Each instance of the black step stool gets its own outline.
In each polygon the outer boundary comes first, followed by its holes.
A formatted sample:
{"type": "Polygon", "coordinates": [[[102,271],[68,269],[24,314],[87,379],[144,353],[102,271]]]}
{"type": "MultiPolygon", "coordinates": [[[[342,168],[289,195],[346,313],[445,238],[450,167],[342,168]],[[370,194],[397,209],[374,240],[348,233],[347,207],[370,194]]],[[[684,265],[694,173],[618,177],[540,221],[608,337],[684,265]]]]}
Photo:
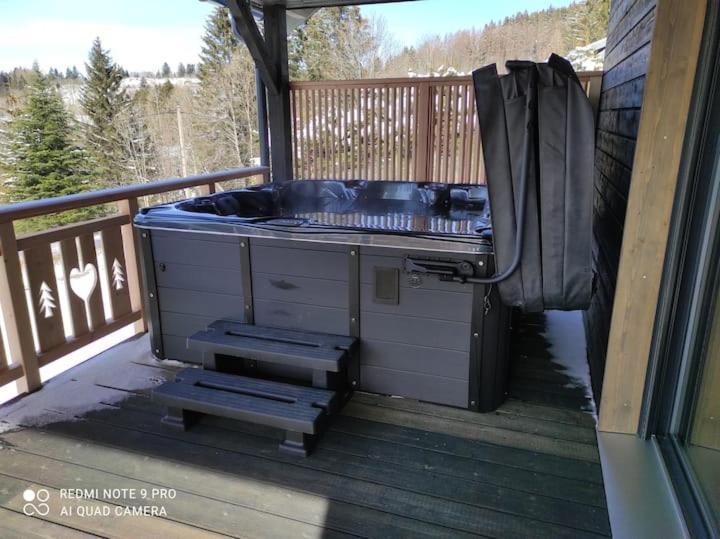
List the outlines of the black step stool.
{"type": "Polygon", "coordinates": [[[357,339],[351,337],[265,327],[220,320],[188,338],[187,349],[202,352],[203,369],[191,368],[178,372],[175,382],[166,383],[152,390],[152,399],[168,407],[168,412],[162,421],[170,426],[186,429],[199,414],[220,416],[278,428],[285,431],[285,437],[279,447],[281,451],[296,455],[307,456],[330,415],[338,410],[349,394],[346,390],[347,369],[350,364],[357,370],[357,339]],[[234,361],[257,361],[312,370],[313,387],[308,387],[237,375],[218,371],[218,356],[230,357],[234,361]]]}
{"type": "Polygon", "coordinates": [[[307,456],[312,448],[329,415],[338,405],[336,391],[306,387],[203,370],[198,368],[187,368],[178,372],[175,381],[166,383],[152,390],[152,400],[168,407],[168,414],[161,420],[167,425],[185,430],[189,427],[199,414],[213,415],[275,427],[285,431],[285,436],[279,447],[280,451],[294,455],[307,456]]]}

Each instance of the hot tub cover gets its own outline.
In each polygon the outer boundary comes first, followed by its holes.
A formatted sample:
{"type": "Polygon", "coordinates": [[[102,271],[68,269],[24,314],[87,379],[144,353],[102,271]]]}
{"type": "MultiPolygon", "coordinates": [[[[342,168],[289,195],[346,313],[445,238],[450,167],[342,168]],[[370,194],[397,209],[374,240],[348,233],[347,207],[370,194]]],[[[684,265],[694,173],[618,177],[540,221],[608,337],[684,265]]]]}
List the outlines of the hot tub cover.
{"type": "Polygon", "coordinates": [[[495,251],[499,272],[510,266],[514,255],[519,214],[524,209],[522,257],[517,271],[498,285],[501,297],[506,304],[519,307],[528,312],[539,312],[545,309],[586,309],[590,303],[593,280],[591,257],[594,137],[594,119],[592,107],[570,63],[553,54],[547,63],[512,61],[505,63],[509,74],[498,76],[495,64],[475,70],[473,76],[492,216],[495,251]],[[526,200],[519,200],[524,172],[527,176],[526,200]]]}

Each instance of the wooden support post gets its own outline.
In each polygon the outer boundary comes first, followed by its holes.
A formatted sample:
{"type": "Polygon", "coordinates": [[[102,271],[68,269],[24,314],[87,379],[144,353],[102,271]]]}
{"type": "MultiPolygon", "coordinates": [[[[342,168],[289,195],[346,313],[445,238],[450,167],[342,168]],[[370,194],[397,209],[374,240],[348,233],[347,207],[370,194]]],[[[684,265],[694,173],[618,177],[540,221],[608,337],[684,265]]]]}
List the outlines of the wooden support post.
{"type": "Polygon", "coordinates": [[[119,213],[130,216],[130,223],[122,226],[121,230],[123,247],[125,256],[126,274],[127,282],[130,295],[131,311],[136,312],[141,311],[142,317],[135,324],[135,330],[139,333],[147,331],[147,323],[145,318],[143,296],[144,298],[144,292],[142,279],[140,278],[141,274],[139,254],[140,251],[139,242],[132,225],[132,220],[138,212],[138,199],[135,198],[118,201],[118,205],[119,213]]]}
{"type": "Polygon", "coordinates": [[[2,222],[0,226],[0,250],[2,258],[0,265],[0,302],[7,335],[8,344],[11,360],[22,365],[24,376],[18,380],[20,392],[33,392],[42,386],[36,352],[32,335],[28,308],[22,276],[16,237],[12,222],[2,222]]]}
{"type": "Polygon", "coordinates": [[[289,84],[286,15],[285,7],[281,5],[267,5],[263,8],[265,39],[267,52],[276,74],[277,86],[276,91],[268,85],[268,100],[270,135],[272,182],[278,182],[293,180],[292,162],[291,115],[289,84]]]}
{"type": "MultiPolygon", "coordinates": [[[[265,37],[264,41],[252,14],[249,4],[246,0],[230,0],[227,4],[233,18],[235,29],[242,38],[255,63],[257,70],[265,85],[271,93],[276,94],[280,91],[275,63],[269,44],[267,29],[267,13],[265,13],[265,37]]],[[[285,17],[285,8],[281,6],[273,6],[282,10],[284,25],[285,17]]],[[[286,30],[283,30],[285,37],[284,42],[286,46],[286,30]]],[[[285,64],[287,69],[287,56],[285,64]]]]}
{"type": "Polygon", "coordinates": [[[696,78],[696,71],[708,2],[701,0],[667,0],[657,4],[656,19],[633,166],[607,353],[598,427],[599,431],[632,434],[637,433],[645,388],[670,224],[675,200],[675,193],[682,157],[687,124],[696,78]]]}

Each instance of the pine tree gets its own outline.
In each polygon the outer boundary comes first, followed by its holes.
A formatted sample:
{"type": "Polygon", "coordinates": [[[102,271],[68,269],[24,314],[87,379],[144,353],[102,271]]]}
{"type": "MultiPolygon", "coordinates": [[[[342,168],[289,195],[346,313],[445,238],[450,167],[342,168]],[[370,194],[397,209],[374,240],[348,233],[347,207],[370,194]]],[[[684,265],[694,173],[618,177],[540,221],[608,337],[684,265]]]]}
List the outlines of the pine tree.
{"type": "Polygon", "coordinates": [[[171,68],[167,62],[164,62],[161,68],[161,75],[164,77],[170,77],[172,74],[171,68]]]}
{"type": "Polygon", "coordinates": [[[191,117],[193,153],[198,155],[206,170],[247,165],[257,153],[256,102],[253,63],[248,51],[233,34],[227,9],[218,7],[207,20],[200,57],[201,61],[196,70],[200,79],[200,91],[196,98],[196,106],[204,114],[191,117]]]}
{"type": "Polygon", "coordinates": [[[374,73],[382,40],[377,31],[361,14],[358,7],[321,8],[302,26],[296,29],[289,37],[288,50],[290,75],[292,79],[318,80],[327,79],[355,79],[366,78],[374,73]]]}
{"type": "Polygon", "coordinates": [[[109,51],[103,49],[100,40],[96,38],[92,46],[86,66],[87,78],[83,87],[80,101],[82,108],[88,119],[88,125],[86,130],[87,146],[97,166],[98,175],[108,185],[117,185],[123,182],[125,158],[122,141],[115,120],[128,103],[128,98],[121,86],[123,76],[121,68],[112,61],[109,51]]]}
{"type": "Polygon", "coordinates": [[[185,66],[181,61],[178,65],[176,73],[178,77],[185,77],[187,72],[185,66]]]}
{"type": "MultiPolygon", "coordinates": [[[[33,78],[25,104],[14,116],[9,123],[2,155],[2,164],[7,174],[5,196],[8,202],[41,199],[77,193],[92,188],[92,170],[86,153],[73,142],[70,116],[64,108],[63,102],[46,77],[38,70],[33,73],[33,78]]],[[[21,230],[36,229],[81,220],[97,214],[97,210],[81,209],[33,219],[21,226],[21,230]]]]}
{"type": "Polygon", "coordinates": [[[218,7],[210,16],[205,26],[205,33],[203,37],[203,44],[200,55],[201,61],[198,66],[199,75],[202,80],[226,66],[230,64],[234,51],[238,48],[239,42],[233,33],[229,18],[229,13],[227,9],[223,7],[218,7]]]}

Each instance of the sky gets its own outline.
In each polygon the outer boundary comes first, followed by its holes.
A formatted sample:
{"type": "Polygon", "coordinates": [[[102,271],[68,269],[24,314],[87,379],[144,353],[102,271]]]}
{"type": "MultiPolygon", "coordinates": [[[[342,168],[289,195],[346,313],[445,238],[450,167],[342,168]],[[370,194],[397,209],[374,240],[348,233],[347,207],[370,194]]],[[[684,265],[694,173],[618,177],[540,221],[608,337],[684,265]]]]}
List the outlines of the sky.
{"type": "MultiPolygon", "coordinates": [[[[81,70],[93,39],[99,35],[105,48],[109,48],[114,60],[129,71],[157,71],[165,61],[174,69],[179,62],[197,63],[204,23],[214,7],[210,2],[192,0],[0,0],[0,70],[8,70],[18,66],[30,66],[36,59],[44,71],[53,66],[60,69],[75,65],[81,70]]],[[[552,5],[557,7],[569,4],[569,0],[419,0],[392,4],[362,6],[362,13],[368,17],[379,16],[385,18],[387,30],[398,46],[413,45],[429,35],[450,33],[465,28],[480,27],[492,20],[498,20],[522,10],[534,11],[552,5]]]]}

